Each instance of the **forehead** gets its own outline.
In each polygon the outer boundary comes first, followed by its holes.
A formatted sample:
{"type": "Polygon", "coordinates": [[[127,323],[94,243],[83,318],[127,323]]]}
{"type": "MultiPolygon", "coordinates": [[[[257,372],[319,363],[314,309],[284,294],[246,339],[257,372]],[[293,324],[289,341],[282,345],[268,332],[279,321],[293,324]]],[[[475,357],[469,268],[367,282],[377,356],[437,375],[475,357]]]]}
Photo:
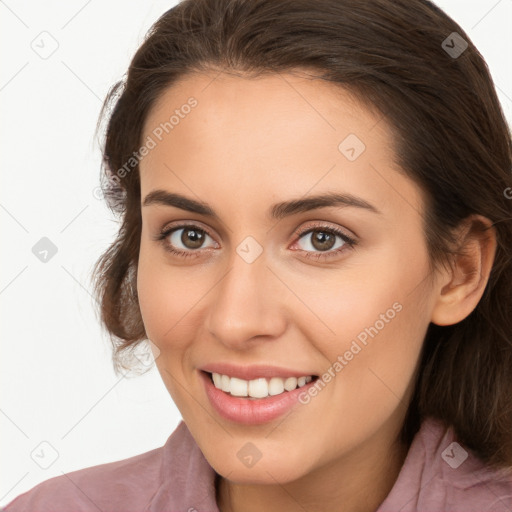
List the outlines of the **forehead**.
{"type": "Polygon", "coordinates": [[[198,193],[217,191],[220,198],[230,187],[241,196],[248,197],[265,193],[267,197],[281,197],[279,190],[293,196],[303,195],[314,188],[323,191],[329,188],[362,195],[385,209],[385,203],[392,204],[400,193],[421,205],[415,185],[397,171],[391,129],[381,116],[364,106],[347,90],[335,84],[301,75],[283,73],[250,78],[215,72],[187,75],[162,94],[147,116],[142,135],[143,142],[149,137],[155,140],[155,146],[140,164],[142,197],[154,188],[178,188],[185,192],[189,188],[198,193]]]}
{"type": "MultiPolygon", "coordinates": [[[[337,84],[316,78],[298,71],[292,73],[266,74],[255,77],[211,71],[186,75],[162,93],[147,116],[142,133],[149,134],[156,126],[169,120],[174,111],[180,112],[192,98],[197,102],[188,125],[193,124],[197,134],[207,136],[207,131],[212,125],[226,133],[235,135],[241,128],[243,136],[249,131],[253,136],[264,135],[273,129],[284,129],[283,137],[292,127],[296,133],[299,128],[309,128],[310,136],[313,132],[319,136],[338,131],[337,137],[348,127],[363,134],[366,130],[371,129],[382,120],[380,115],[364,106],[346,89],[337,84]]],[[[183,131],[175,124],[172,132],[183,131]]],[[[185,117],[180,116],[179,125],[185,117]]]]}

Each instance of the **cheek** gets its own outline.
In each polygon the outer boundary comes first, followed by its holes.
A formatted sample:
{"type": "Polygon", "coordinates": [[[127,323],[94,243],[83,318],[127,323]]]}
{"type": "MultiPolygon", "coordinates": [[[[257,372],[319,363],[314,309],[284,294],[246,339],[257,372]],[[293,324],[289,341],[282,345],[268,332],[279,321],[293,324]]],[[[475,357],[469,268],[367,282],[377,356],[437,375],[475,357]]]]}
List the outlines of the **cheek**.
{"type": "Polygon", "coordinates": [[[369,413],[368,404],[372,404],[374,413],[383,408],[389,412],[389,407],[395,407],[406,391],[414,372],[430,318],[429,313],[428,288],[424,280],[428,273],[427,255],[418,250],[415,259],[409,254],[395,250],[392,245],[374,255],[373,265],[369,263],[347,268],[334,279],[328,278],[313,285],[306,285],[302,298],[318,316],[314,319],[308,314],[308,322],[299,320],[306,336],[326,358],[326,370],[337,375],[333,389],[342,394],[350,393],[337,403],[346,405],[351,402],[355,418],[369,413]]]}
{"type": "Polygon", "coordinates": [[[316,270],[302,276],[294,284],[295,289],[300,291],[301,299],[315,315],[306,312],[302,326],[311,339],[316,339],[326,347],[335,347],[340,350],[349,349],[350,341],[358,338],[363,345],[373,335],[380,338],[386,337],[386,333],[398,335],[397,329],[407,330],[409,326],[416,327],[420,324],[428,323],[428,293],[423,282],[428,274],[428,257],[421,249],[419,239],[416,254],[411,254],[411,248],[407,253],[393,243],[383,245],[377,250],[366,250],[340,266],[339,271],[320,273],[316,270]]]}
{"type": "Polygon", "coordinates": [[[162,351],[162,342],[172,334],[173,328],[180,318],[180,304],[184,303],[176,297],[182,297],[186,290],[182,290],[180,286],[180,280],[175,279],[173,272],[160,261],[162,256],[142,242],[140,250],[137,275],[137,290],[140,308],[146,332],[151,340],[157,343],[162,351]]]}
{"type": "Polygon", "coordinates": [[[337,399],[332,401],[332,416],[348,418],[343,433],[348,438],[360,429],[360,425],[364,423],[368,435],[375,433],[389,418],[406,413],[411,397],[410,395],[428,322],[424,322],[418,318],[416,308],[411,304],[401,300],[402,309],[396,311],[394,318],[390,319],[391,315],[387,316],[388,322],[376,320],[357,330],[356,336],[344,340],[330,358],[334,361],[341,354],[345,363],[335,382],[334,390],[337,399]]]}
{"type": "Polygon", "coordinates": [[[172,399],[180,411],[187,413],[190,407],[188,395],[183,393],[183,389],[186,378],[182,368],[190,342],[190,337],[186,331],[186,315],[190,308],[192,289],[180,275],[179,270],[173,271],[171,267],[163,262],[163,256],[155,251],[150,251],[142,242],[140,251],[137,275],[137,288],[141,313],[148,338],[159,348],[159,356],[156,360],[156,365],[163,381],[172,399]]]}
{"type": "Polygon", "coordinates": [[[149,244],[141,243],[137,276],[137,288],[141,313],[147,335],[159,348],[164,359],[175,364],[178,358],[170,356],[183,353],[192,345],[197,327],[202,325],[198,318],[202,311],[208,291],[214,284],[204,274],[198,273],[194,266],[188,268],[170,265],[163,250],[148,247],[149,244]]]}

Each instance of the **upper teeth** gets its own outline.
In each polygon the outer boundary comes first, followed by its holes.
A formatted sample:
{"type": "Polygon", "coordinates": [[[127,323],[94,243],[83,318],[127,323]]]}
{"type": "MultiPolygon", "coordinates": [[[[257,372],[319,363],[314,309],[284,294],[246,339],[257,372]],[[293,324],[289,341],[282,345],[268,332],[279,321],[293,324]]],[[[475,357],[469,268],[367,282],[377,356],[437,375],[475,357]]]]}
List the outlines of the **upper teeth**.
{"type": "Polygon", "coordinates": [[[212,373],[213,381],[215,387],[229,393],[234,396],[248,396],[254,398],[263,398],[269,396],[281,394],[285,391],[291,391],[308,383],[312,380],[312,376],[291,377],[285,378],[273,377],[267,380],[266,378],[259,378],[249,381],[216,373],[212,373]]]}

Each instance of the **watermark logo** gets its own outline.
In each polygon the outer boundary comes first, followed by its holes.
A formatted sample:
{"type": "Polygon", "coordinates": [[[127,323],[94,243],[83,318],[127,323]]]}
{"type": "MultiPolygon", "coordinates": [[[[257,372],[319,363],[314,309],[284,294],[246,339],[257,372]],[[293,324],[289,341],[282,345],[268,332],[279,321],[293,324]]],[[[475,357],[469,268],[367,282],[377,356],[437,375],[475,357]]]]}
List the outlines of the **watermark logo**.
{"type": "Polygon", "coordinates": [[[47,441],[43,441],[34,448],[30,454],[31,457],[36,464],[43,469],[47,469],[58,459],[59,455],[58,451],[47,441]]]}
{"type": "Polygon", "coordinates": [[[237,457],[246,467],[251,468],[261,459],[262,455],[261,451],[251,442],[247,442],[237,453],[237,457]]]}
{"type": "Polygon", "coordinates": [[[456,59],[468,48],[468,44],[466,40],[456,32],[452,32],[442,43],[442,47],[448,55],[454,59],[456,59]]]}
{"type": "Polygon", "coordinates": [[[34,38],[30,44],[31,48],[41,59],[45,60],[55,53],[59,47],[58,41],[47,31],[43,31],[34,38]]]}
{"type": "Polygon", "coordinates": [[[441,456],[448,465],[454,469],[458,468],[468,457],[468,453],[461,445],[456,442],[452,442],[442,453],[441,456]]]}
{"type": "Polygon", "coordinates": [[[366,147],[365,145],[355,134],[351,133],[338,145],[338,149],[349,161],[353,162],[365,151],[366,147]]]}
{"type": "Polygon", "coordinates": [[[32,248],[32,253],[43,263],[49,262],[58,251],[57,247],[48,237],[42,237],[32,248]]]}
{"type": "Polygon", "coordinates": [[[150,367],[156,360],[160,355],[160,349],[152,341],[148,339],[146,343],[141,344],[137,346],[137,350],[134,351],[134,357],[145,367],[150,367]]]}
{"type": "Polygon", "coordinates": [[[263,252],[263,248],[252,236],[248,236],[237,246],[236,250],[237,254],[245,261],[250,264],[254,262],[263,252]]]}

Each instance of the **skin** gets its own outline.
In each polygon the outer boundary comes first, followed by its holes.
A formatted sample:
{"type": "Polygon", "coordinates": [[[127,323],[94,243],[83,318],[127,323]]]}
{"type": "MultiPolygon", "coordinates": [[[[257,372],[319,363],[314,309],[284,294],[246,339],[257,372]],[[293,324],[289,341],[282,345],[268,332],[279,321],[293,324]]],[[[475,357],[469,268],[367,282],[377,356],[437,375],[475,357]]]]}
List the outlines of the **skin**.
{"type": "MultiPolygon", "coordinates": [[[[154,189],[172,191],[209,204],[219,219],[163,205],[142,206],[142,228],[137,287],[146,333],[161,352],[156,362],[163,381],[205,457],[218,474],[217,499],[221,511],[375,511],[393,487],[409,447],[395,442],[403,423],[425,333],[430,322],[446,325],[460,321],[474,309],[484,290],[495,252],[495,238],[478,236],[470,223],[460,232],[467,254],[436,273],[431,273],[422,225],[424,199],[421,189],[395,167],[390,127],[340,87],[294,74],[268,75],[256,79],[213,72],[189,75],[165,91],[146,119],[142,141],[192,95],[199,102],[140,163],[142,201],[154,189]],[[297,404],[288,415],[260,426],[243,426],[221,418],[209,403],[197,370],[207,363],[225,361],[240,365],[265,364],[295,368],[307,374],[323,375],[364,329],[374,325],[397,302],[403,307],[308,404],[297,404]],[[331,191],[351,193],[374,205],[381,214],[354,207],[327,207],[295,214],[277,221],[266,213],[274,203],[331,191]],[[293,233],[316,224],[339,228],[358,242],[328,259],[316,259],[326,252],[313,243],[312,232],[299,237],[293,233]],[[176,230],[172,240],[177,250],[196,252],[189,259],[169,253],[156,238],[163,228],[183,220],[209,232],[200,248],[176,230]],[[356,160],[350,162],[337,147],[350,134],[356,134],[367,148],[356,160]],[[235,251],[246,236],[252,236],[264,251],[250,264],[235,251]],[[236,453],[249,441],[261,452],[261,459],[250,468],[241,463],[236,453]]],[[[335,248],[326,249],[332,253],[344,243],[337,235],[335,248]]]]}

